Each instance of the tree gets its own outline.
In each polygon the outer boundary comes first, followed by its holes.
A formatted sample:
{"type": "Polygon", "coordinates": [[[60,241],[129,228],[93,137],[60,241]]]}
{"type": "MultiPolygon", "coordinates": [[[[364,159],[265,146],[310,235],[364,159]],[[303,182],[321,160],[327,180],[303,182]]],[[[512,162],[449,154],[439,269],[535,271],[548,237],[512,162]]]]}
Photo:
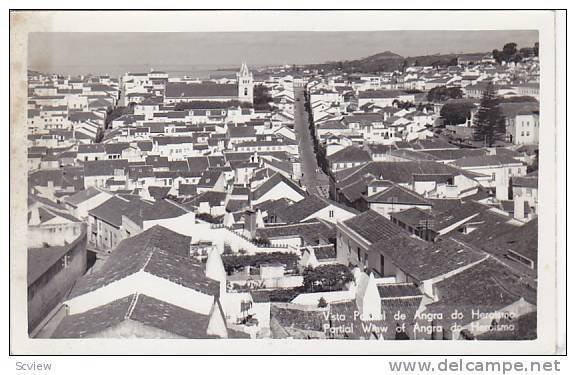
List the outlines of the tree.
{"type": "Polygon", "coordinates": [[[392,104],[398,108],[401,109],[408,109],[416,106],[415,105],[415,104],[409,101],[404,101],[396,99],[395,99],[392,104]]]}
{"type": "Polygon", "coordinates": [[[448,61],[447,66],[457,66],[458,64],[458,58],[456,57],[453,58],[448,61]]]}
{"type": "Polygon", "coordinates": [[[328,305],[324,297],[320,297],[319,301],[318,299],[318,303],[317,307],[322,308],[324,308],[328,306],[328,305]]]}
{"type": "Polygon", "coordinates": [[[110,108],[107,110],[105,122],[105,128],[107,129],[112,121],[120,117],[125,114],[132,113],[133,113],[133,106],[131,107],[118,106],[114,108],[115,109],[110,108]]]}
{"type": "Polygon", "coordinates": [[[445,86],[438,86],[440,87],[435,87],[430,90],[427,95],[427,100],[432,102],[433,101],[442,101],[440,102],[446,101],[450,99],[459,99],[463,97],[462,90],[458,87],[451,87],[449,88],[445,86]]]}
{"type": "Polygon", "coordinates": [[[519,55],[523,58],[529,58],[533,56],[534,56],[534,49],[530,47],[524,47],[519,50],[519,55]]]}
{"type": "Polygon", "coordinates": [[[261,84],[254,86],[254,97],[253,101],[255,110],[271,110],[270,102],[274,101],[269,93],[269,89],[265,86],[261,84]]]}
{"type": "Polygon", "coordinates": [[[416,108],[418,112],[419,111],[423,111],[425,110],[429,112],[434,110],[434,105],[431,103],[419,103],[416,108]]]}
{"type": "Polygon", "coordinates": [[[401,66],[401,72],[405,72],[405,71],[409,65],[408,64],[407,60],[403,60],[403,62],[401,66]]]}
{"type": "Polygon", "coordinates": [[[104,137],[104,131],[102,127],[99,127],[95,136],[94,143],[101,143],[104,137]]]}
{"type": "Polygon", "coordinates": [[[489,82],[483,94],[479,109],[475,117],[474,140],[479,141],[483,141],[488,147],[492,147],[496,141],[502,139],[502,138],[506,131],[504,119],[500,110],[498,97],[496,97],[493,85],[489,82]]]}
{"type": "Polygon", "coordinates": [[[530,102],[537,103],[538,101],[537,99],[531,96],[510,96],[512,97],[503,98],[505,97],[499,98],[499,103],[518,103],[523,102],[521,103],[530,102]]]}
{"type": "Polygon", "coordinates": [[[539,150],[535,150],[534,153],[535,153],[535,157],[533,161],[527,168],[527,173],[531,173],[538,170],[539,166],[539,150]]]}
{"type": "Polygon", "coordinates": [[[465,123],[469,119],[471,114],[471,110],[475,107],[473,103],[469,102],[455,101],[449,101],[441,107],[440,115],[444,120],[445,123],[452,125],[456,125],[465,123]]]}
{"type": "Polygon", "coordinates": [[[517,53],[517,44],[513,42],[512,42],[505,44],[503,48],[502,49],[502,53],[504,56],[505,61],[511,61],[517,53]]]}
{"type": "Polygon", "coordinates": [[[313,268],[309,267],[304,270],[303,275],[303,287],[309,292],[333,291],[342,290],[347,283],[351,282],[354,278],[349,268],[340,264],[330,264],[313,268]]]}
{"type": "Polygon", "coordinates": [[[502,61],[502,54],[498,49],[494,49],[492,52],[492,56],[496,61],[497,63],[501,63],[502,61]]]}
{"type": "Polygon", "coordinates": [[[538,57],[539,55],[539,42],[536,42],[534,45],[533,49],[534,51],[534,56],[538,57]]]}

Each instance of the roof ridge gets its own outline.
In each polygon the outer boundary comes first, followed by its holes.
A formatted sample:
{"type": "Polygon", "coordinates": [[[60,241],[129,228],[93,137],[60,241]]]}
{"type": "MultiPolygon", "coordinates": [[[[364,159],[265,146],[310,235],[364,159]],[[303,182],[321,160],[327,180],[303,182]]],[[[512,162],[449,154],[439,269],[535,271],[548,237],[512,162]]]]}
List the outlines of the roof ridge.
{"type": "Polygon", "coordinates": [[[131,316],[136,305],[138,300],[139,294],[138,292],[137,292],[132,295],[132,300],[131,300],[129,308],[124,317],[124,320],[129,319],[130,319],[131,316]]]}

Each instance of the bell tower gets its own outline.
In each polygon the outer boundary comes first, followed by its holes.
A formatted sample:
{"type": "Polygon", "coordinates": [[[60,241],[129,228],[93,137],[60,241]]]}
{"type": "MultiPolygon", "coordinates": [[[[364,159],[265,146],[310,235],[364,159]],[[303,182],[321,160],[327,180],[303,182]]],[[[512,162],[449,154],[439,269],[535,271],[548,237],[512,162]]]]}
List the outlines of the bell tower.
{"type": "Polygon", "coordinates": [[[253,94],[254,86],[253,75],[249,71],[247,66],[245,62],[243,62],[239,73],[237,73],[238,83],[238,97],[241,102],[248,102],[253,103],[253,94]]]}

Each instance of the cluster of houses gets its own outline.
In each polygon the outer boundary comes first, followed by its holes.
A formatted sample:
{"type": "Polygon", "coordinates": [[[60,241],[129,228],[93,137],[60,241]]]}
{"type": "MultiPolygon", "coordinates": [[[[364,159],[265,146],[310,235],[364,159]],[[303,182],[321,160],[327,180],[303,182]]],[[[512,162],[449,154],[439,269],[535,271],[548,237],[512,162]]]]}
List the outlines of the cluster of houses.
{"type": "Polygon", "coordinates": [[[495,94],[512,102],[502,104],[502,111],[507,123],[506,141],[515,145],[533,145],[538,143],[539,119],[539,65],[537,57],[527,58],[521,62],[498,65],[490,58],[460,60],[458,65],[445,67],[419,66],[407,67],[404,72],[383,73],[376,75],[346,74],[335,72],[313,76],[307,85],[312,116],[317,127],[316,138],[324,145],[344,145],[356,142],[387,144],[431,137],[431,127],[441,124],[440,113],[443,105],[454,100],[466,102],[473,107],[470,118],[461,124],[453,125],[452,131],[459,134],[461,138],[470,138],[474,117],[483,94],[488,84],[492,84],[495,94]],[[434,89],[458,89],[461,93],[460,98],[428,98],[428,92],[434,89]]]}
{"type": "MultiPolygon", "coordinates": [[[[405,92],[411,79],[442,80],[449,73],[417,67],[402,75],[372,76],[340,86],[343,77],[304,78],[272,73],[257,79],[244,63],[236,77],[207,80],[170,76],[165,72],[129,73],[117,80],[106,77],[83,77],[79,80],[30,73],[28,176],[28,308],[30,337],[73,338],[166,338],[431,339],[489,339],[499,335],[515,340],[536,332],[538,173],[532,169],[535,159],[532,147],[462,148],[434,137],[430,130],[439,116],[431,109],[398,108],[398,102],[417,102],[417,94],[405,92]],[[329,198],[311,191],[301,183],[302,167],[294,124],[297,102],[294,91],[306,86],[317,135],[326,146],[329,198]],[[267,109],[255,109],[255,86],[265,87],[271,100],[267,109]],[[310,277],[327,278],[336,270],[340,276],[335,284],[310,283],[310,277]],[[88,128],[93,123],[105,133],[98,143],[88,128]],[[528,319],[532,324],[521,331],[508,328],[528,319]],[[109,114],[120,107],[131,109],[110,120],[109,114]]],[[[491,77],[490,66],[466,66],[453,73],[461,87],[477,69],[479,82],[491,77]]],[[[506,79],[508,70],[527,67],[494,67],[506,79]]]]}

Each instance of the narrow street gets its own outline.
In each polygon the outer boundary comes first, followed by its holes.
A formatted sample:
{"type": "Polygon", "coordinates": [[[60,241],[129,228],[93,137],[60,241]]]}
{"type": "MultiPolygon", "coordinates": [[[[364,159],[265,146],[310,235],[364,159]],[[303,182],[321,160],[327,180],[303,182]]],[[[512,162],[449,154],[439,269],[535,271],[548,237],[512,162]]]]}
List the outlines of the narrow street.
{"type": "Polygon", "coordinates": [[[299,151],[303,176],[301,185],[306,186],[308,193],[326,197],[329,183],[328,176],[323,173],[318,167],[316,156],[314,150],[313,141],[309,130],[308,115],[305,109],[304,102],[305,104],[304,92],[302,88],[295,88],[295,124],[296,138],[299,143],[299,151]]]}

